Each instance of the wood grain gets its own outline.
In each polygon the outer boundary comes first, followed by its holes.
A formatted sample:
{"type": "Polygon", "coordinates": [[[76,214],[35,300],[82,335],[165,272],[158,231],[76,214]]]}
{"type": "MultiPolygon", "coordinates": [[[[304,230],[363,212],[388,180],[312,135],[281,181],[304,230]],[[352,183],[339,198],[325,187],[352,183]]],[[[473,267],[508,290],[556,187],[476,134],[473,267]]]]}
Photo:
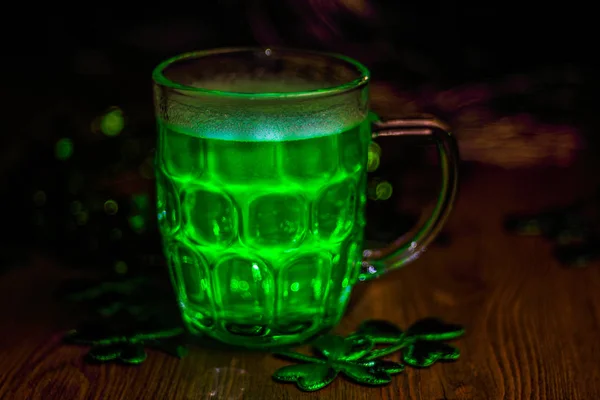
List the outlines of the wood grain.
{"type": "Polygon", "coordinates": [[[424,370],[409,369],[384,388],[367,388],[339,379],[319,393],[302,393],[292,385],[272,382],[270,373],[287,362],[260,353],[194,348],[189,356],[180,361],[154,351],[142,366],[87,365],[82,362],[82,348],[60,345],[60,333],[70,327],[77,314],[74,310],[61,309],[52,300],[52,289],[62,276],[52,262],[40,257],[34,259],[30,267],[16,269],[0,278],[0,322],[0,399],[308,399],[482,399],[588,400],[600,397],[600,264],[573,270],[562,269],[550,256],[551,247],[540,238],[509,236],[502,229],[502,220],[507,213],[531,210],[567,203],[594,189],[586,180],[585,169],[510,171],[478,167],[464,181],[459,201],[447,228],[453,240],[450,246],[430,249],[422,258],[406,268],[357,288],[351,307],[338,329],[343,333],[351,331],[365,318],[385,318],[405,327],[418,318],[435,316],[467,326],[467,335],[456,343],[463,353],[457,363],[439,364],[424,370]]]}

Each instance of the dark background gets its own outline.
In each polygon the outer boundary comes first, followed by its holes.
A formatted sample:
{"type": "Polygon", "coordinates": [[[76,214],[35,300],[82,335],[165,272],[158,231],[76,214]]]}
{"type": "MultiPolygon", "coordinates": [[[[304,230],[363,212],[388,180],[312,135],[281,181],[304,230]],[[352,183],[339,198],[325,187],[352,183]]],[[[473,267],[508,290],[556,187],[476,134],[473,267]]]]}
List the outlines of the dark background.
{"type": "MultiPolygon", "coordinates": [[[[527,113],[536,122],[528,122],[526,136],[553,135],[538,124],[564,124],[574,129],[579,151],[593,154],[596,147],[594,103],[597,80],[595,67],[596,25],[591,7],[568,3],[556,6],[546,3],[536,6],[507,2],[479,3],[336,0],[308,1],[279,0],[247,1],[226,0],[213,2],[147,4],[135,7],[113,2],[79,4],[60,10],[15,5],[18,11],[5,14],[1,32],[4,41],[1,84],[3,108],[3,145],[0,150],[0,184],[7,238],[1,242],[2,266],[25,264],[33,251],[45,251],[77,265],[97,264],[105,266],[126,259],[135,265],[151,245],[158,243],[152,210],[154,183],[142,170],[152,156],[155,134],[151,100],[151,70],[160,61],[181,52],[222,46],[277,45],[342,52],[363,62],[372,70],[374,80],[390,90],[377,100],[393,109],[397,102],[394,93],[414,98],[420,112],[433,112],[453,122],[462,96],[447,105],[421,99],[472,85],[487,85],[485,108],[496,116],[474,121],[492,144],[486,148],[510,158],[515,146],[502,146],[512,138],[494,141],[498,126],[485,130],[486,124],[508,115],[527,113]],[[124,112],[126,127],[117,137],[107,137],[92,130],[91,122],[115,106],[124,112]],[[55,145],[63,137],[73,141],[75,152],[67,161],[56,159],[55,145]],[[518,95],[499,94],[512,76],[525,81],[518,95]],[[107,215],[102,205],[110,198],[120,203],[117,215],[107,215]],[[145,226],[137,231],[131,227],[131,217],[144,218],[145,226]],[[139,196],[147,196],[149,207],[140,206],[139,196]],[[114,241],[115,228],[121,231],[120,239],[114,241]],[[39,192],[44,191],[44,201],[40,203],[39,192]],[[73,207],[85,210],[84,217],[73,207]]],[[[469,145],[469,135],[463,133],[466,159],[512,168],[469,145]]],[[[543,167],[545,163],[536,161],[530,166],[543,167]]],[[[531,160],[548,160],[539,154],[531,160]]],[[[533,150],[523,147],[523,152],[550,150],[533,150]]]]}
{"type": "MultiPolygon", "coordinates": [[[[521,72],[533,66],[564,63],[589,64],[595,57],[595,17],[590,5],[571,2],[555,5],[545,3],[538,5],[515,2],[408,2],[384,0],[310,0],[304,1],[282,0],[221,0],[205,4],[176,2],[135,8],[108,2],[86,4],[76,8],[28,10],[28,14],[15,13],[13,22],[8,17],[2,27],[6,61],[3,66],[15,74],[31,72],[29,80],[47,84],[50,77],[67,78],[73,74],[73,60],[83,49],[107,51],[117,71],[131,70],[142,76],[139,66],[190,49],[257,44],[279,44],[350,52],[352,56],[359,56],[375,70],[382,66],[396,77],[406,69],[429,80],[436,78],[447,82],[478,79],[511,72],[521,72]],[[411,65],[410,56],[422,60],[411,65]]],[[[9,86],[18,85],[18,79],[3,82],[9,86]]]]}
{"type": "MultiPolygon", "coordinates": [[[[594,2],[410,2],[399,0],[202,0],[195,2],[124,3],[112,2],[46,3],[8,2],[0,17],[0,96],[2,115],[0,154],[0,398],[190,398],[246,390],[247,398],[295,398],[301,395],[294,386],[274,383],[270,375],[287,362],[278,358],[198,343],[183,361],[148,348],[148,359],[139,367],[85,365],[91,354],[121,357],[136,337],[136,351],[158,343],[138,343],[139,333],[180,326],[155,223],[152,159],[156,133],[153,114],[151,72],[157,63],[178,53],[221,46],[278,45],[342,52],[365,63],[373,72],[371,91],[373,107],[383,118],[432,112],[451,124],[462,154],[459,198],[442,236],[415,265],[356,287],[347,313],[335,332],[349,333],[367,318],[385,319],[405,330],[419,318],[436,316],[465,326],[468,334],[457,343],[462,360],[436,368],[407,371],[383,389],[371,389],[339,380],[322,394],[335,399],[383,397],[490,399],[504,398],[593,399],[600,390],[597,386],[600,284],[597,261],[600,256],[600,196],[591,196],[598,186],[597,57],[598,20],[594,2]],[[93,338],[92,343],[128,340],[121,346],[64,346],[65,332],[74,328],[78,339],[93,338]],[[97,125],[113,113],[123,117],[124,127],[115,136],[105,135],[97,125]],[[582,206],[563,208],[581,199],[592,199],[582,206]],[[506,219],[512,214],[526,213],[524,218],[506,219]]],[[[368,201],[367,235],[385,242],[405,232],[439,188],[439,172],[430,148],[391,141],[382,145],[381,165],[368,179],[388,179],[394,190],[390,200],[368,201]]]]}

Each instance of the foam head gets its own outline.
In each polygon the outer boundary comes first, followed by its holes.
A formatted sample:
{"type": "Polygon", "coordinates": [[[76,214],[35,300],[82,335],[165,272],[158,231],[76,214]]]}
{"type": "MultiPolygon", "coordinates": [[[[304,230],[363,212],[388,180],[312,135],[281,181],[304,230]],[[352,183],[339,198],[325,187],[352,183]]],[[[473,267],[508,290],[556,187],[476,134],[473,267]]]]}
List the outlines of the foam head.
{"type": "Polygon", "coordinates": [[[172,128],[194,136],[227,140],[254,141],[274,141],[302,139],[339,133],[364,121],[368,112],[368,70],[357,62],[342,56],[319,53],[289,50],[253,49],[227,49],[223,50],[191,53],[176,57],[159,65],[154,72],[155,105],[157,117],[172,128]]]}

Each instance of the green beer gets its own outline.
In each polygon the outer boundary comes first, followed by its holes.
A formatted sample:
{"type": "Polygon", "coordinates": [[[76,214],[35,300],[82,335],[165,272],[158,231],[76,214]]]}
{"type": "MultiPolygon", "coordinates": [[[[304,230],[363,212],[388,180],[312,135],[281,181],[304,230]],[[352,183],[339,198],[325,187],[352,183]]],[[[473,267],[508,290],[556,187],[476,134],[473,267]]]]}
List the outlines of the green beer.
{"type": "Polygon", "coordinates": [[[359,272],[363,238],[367,152],[371,128],[364,122],[343,131],[291,140],[235,140],[235,135],[225,140],[171,126],[159,119],[159,141],[157,157],[158,218],[171,274],[187,327],[194,333],[205,333],[231,344],[282,344],[302,341],[336,324],[342,315],[359,272]]]}
{"type": "Polygon", "coordinates": [[[444,124],[434,119],[403,119],[371,122],[369,111],[369,73],[365,65],[342,55],[287,49],[235,48],[202,51],[178,55],[160,64],[153,71],[155,112],[159,129],[156,172],[158,222],[173,284],[187,330],[192,334],[207,335],[226,343],[259,348],[297,344],[335,326],[345,311],[354,283],[370,279],[415,260],[435,237],[450,212],[456,191],[458,154],[455,141],[444,124]],[[372,136],[419,137],[436,144],[440,159],[442,189],[430,217],[408,237],[402,237],[381,249],[363,249],[368,151],[372,136]]]}

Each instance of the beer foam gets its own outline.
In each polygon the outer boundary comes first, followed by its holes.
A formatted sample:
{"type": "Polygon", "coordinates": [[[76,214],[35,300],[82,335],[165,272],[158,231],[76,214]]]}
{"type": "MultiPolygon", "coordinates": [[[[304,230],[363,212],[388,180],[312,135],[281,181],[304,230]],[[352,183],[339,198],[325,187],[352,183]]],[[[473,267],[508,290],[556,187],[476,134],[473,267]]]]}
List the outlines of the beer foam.
{"type": "MultiPolygon", "coordinates": [[[[368,112],[368,93],[366,85],[349,91],[320,96],[295,96],[295,92],[311,90],[306,82],[288,82],[283,83],[274,81],[267,82],[268,90],[264,81],[260,83],[235,81],[235,92],[245,94],[243,97],[221,96],[204,92],[197,92],[186,90],[175,90],[165,93],[158,86],[155,90],[155,102],[157,115],[160,120],[171,128],[186,134],[209,139],[244,141],[281,141],[305,139],[337,134],[358,125],[366,119],[368,112]],[[251,97],[251,93],[265,93],[266,89],[271,93],[282,93],[281,97],[251,97]]],[[[226,90],[230,85],[215,81],[210,82],[195,82],[194,86],[214,90],[226,90]]]]}

